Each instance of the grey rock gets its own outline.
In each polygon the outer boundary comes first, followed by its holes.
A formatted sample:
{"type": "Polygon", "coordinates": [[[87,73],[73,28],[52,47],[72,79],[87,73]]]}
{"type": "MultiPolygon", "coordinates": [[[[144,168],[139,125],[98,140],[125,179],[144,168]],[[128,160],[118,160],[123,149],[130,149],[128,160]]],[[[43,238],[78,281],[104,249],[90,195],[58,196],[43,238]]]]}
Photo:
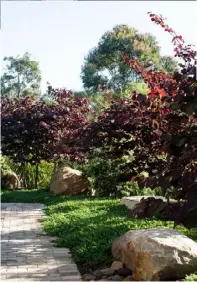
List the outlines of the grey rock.
{"type": "Polygon", "coordinates": [[[103,275],[111,276],[111,275],[115,274],[115,270],[111,268],[108,268],[100,270],[103,275]]]}

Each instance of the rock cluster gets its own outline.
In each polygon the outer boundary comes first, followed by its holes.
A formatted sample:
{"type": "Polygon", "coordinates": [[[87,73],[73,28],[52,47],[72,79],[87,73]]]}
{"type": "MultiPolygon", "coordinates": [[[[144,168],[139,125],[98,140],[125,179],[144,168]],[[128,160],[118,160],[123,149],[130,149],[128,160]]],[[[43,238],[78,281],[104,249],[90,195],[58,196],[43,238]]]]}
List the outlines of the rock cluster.
{"type": "Polygon", "coordinates": [[[104,281],[132,281],[132,271],[124,266],[122,262],[118,261],[114,261],[111,266],[110,268],[100,269],[102,270],[96,270],[93,274],[89,274],[89,273],[83,275],[83,280],[88,281],[99,281],[97,280],[104,281]]]}

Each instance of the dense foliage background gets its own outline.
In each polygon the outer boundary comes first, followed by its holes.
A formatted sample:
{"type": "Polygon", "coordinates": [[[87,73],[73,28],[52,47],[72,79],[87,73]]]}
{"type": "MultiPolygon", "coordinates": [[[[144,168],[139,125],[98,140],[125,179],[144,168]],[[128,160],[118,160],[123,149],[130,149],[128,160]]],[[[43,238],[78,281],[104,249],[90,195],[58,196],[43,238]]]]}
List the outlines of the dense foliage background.
{"type": "MultiPolygon", "coordinates": [[[[82,78],[87,91],[82,93],[72,93],[64,89],[54,89],[50,86],[46,94],[42,96],[36,95],[26,97],[25,90],[30,77],[25,78],[22,85],[15,79],[20,78],[24,69],[31,67],[30,74],[36,76],[39,82],[39,76],[31,71],[38,71],[36,63],[29,60],[8,58],[15,75],[11,77],[4,75],[3,79],[8,79],[1,104],[2,112],[2,153],[18,166],[26,177],[33,165],[35,169],[34,178],[34,187],[38,187],[39,179],[39,167],[43,162],[57,165],[62,161],[74,167],[81,168],[90,179],[96,194],[100,196],[117,196],[150,193],[150,190],[139,190],[150,188],[154,190],[153,194],[163,194],[169,199],[165,210],[165,216],[174,220],[176,224],[182,223],[189,228],[197,226],[197,96],[196,73],[196,52],[191,45],[185,45],[182,36],[178,35],[167,25],[162,17],[150,13],[151,20],[160,26],[172,36],[172,42],[174,46],[175,57],[179,60],[180,71],[173,72],[177,66],[177,62],[170,58],[160,56],[158,44],[153,36],[148,34],[140,34],[133,29],[126,26],[117,26],[110,32],[105,33],[96,48],[90,52],[82,69],[82,78]],[[178,204],[172,206],[169,201],[170,197],[178,200],[178,204]],[[104,76],[107,69],[111,76],[104,76]],[[15,88],[19,90],[13,94],[15,88]],[[6,88],[9,83],[11,88],[6,88]]],[[[152,216],[154,212],[155,198],[148,201],[142,201],[135,212],[135,216],[152,216]]],[[[23,180],[23,185],[27,185],[27,180],[23,180]]]]}

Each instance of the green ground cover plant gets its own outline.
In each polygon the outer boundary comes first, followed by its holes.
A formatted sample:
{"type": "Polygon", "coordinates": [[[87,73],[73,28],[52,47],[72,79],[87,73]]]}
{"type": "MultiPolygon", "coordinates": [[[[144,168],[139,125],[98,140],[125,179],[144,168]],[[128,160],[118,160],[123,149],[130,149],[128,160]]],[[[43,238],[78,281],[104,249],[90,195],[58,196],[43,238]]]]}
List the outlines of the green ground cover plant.
{"type": "MultiPolygon", "coordinates": [[[[145,229],[159,227],[173,227],[173,222],[160,220],[155,218],[147,219],[129,219],[127,216],[127,207],[120,205],[120,200],[116,199],[99,198],[83,196],[53,196],[43,189],[44,190],[33,190],[11,191],[6,190],[2,191],[1,198],[2,202],[38,203],[42,203],[46,205],[46,212],[48,217],[44,219],[42,223],[47,235],[57,236],[57,239],[55,243],[57,247],[66,247],[70,249],[74,259],[82,273],[88,270],[97,268],[104,265],[106,266],[110,265],[112,261],[111,250],[112,241],[129,230],[134,229],[145,229]]],[[[195,230],[188,230],[182,227],[178,227],[177,230],[179,230],[191,238],[197,241],[197,234],[195,230]]]]}

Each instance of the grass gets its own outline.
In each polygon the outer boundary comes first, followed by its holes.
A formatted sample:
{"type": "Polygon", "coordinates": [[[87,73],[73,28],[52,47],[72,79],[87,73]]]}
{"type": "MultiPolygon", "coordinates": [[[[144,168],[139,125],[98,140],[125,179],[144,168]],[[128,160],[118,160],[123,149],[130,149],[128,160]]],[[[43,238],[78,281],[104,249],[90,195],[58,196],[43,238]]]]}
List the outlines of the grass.
{"type": "MultiPolygon", "coordinates": [[[[119,204],[119,200],[113,199],[96,198],[84,196],[52,196],[45,190],[24,190],[22,191],[2,191],[2,202],[38,203],[44,203],[46,207],[47,218],[43,219],[43,225],[45,230],[48,235],[57,236],[56,246],[60,246],[70,248],[74,259],[78,265],[82,273],[89,269],[94,269],[101,265],[108,265],[112,262],[111,251],[111,247],[113,240],[131,229],[143,229],[159,227],[163,226],[172,228],[174,223],[167,221],[163,221],[156,219],[127,219],[127,209],[119,204]]],[[[191,238],[197,241],[197,235],[194,231],[179,227],[178,229],[191,238]]]]}

